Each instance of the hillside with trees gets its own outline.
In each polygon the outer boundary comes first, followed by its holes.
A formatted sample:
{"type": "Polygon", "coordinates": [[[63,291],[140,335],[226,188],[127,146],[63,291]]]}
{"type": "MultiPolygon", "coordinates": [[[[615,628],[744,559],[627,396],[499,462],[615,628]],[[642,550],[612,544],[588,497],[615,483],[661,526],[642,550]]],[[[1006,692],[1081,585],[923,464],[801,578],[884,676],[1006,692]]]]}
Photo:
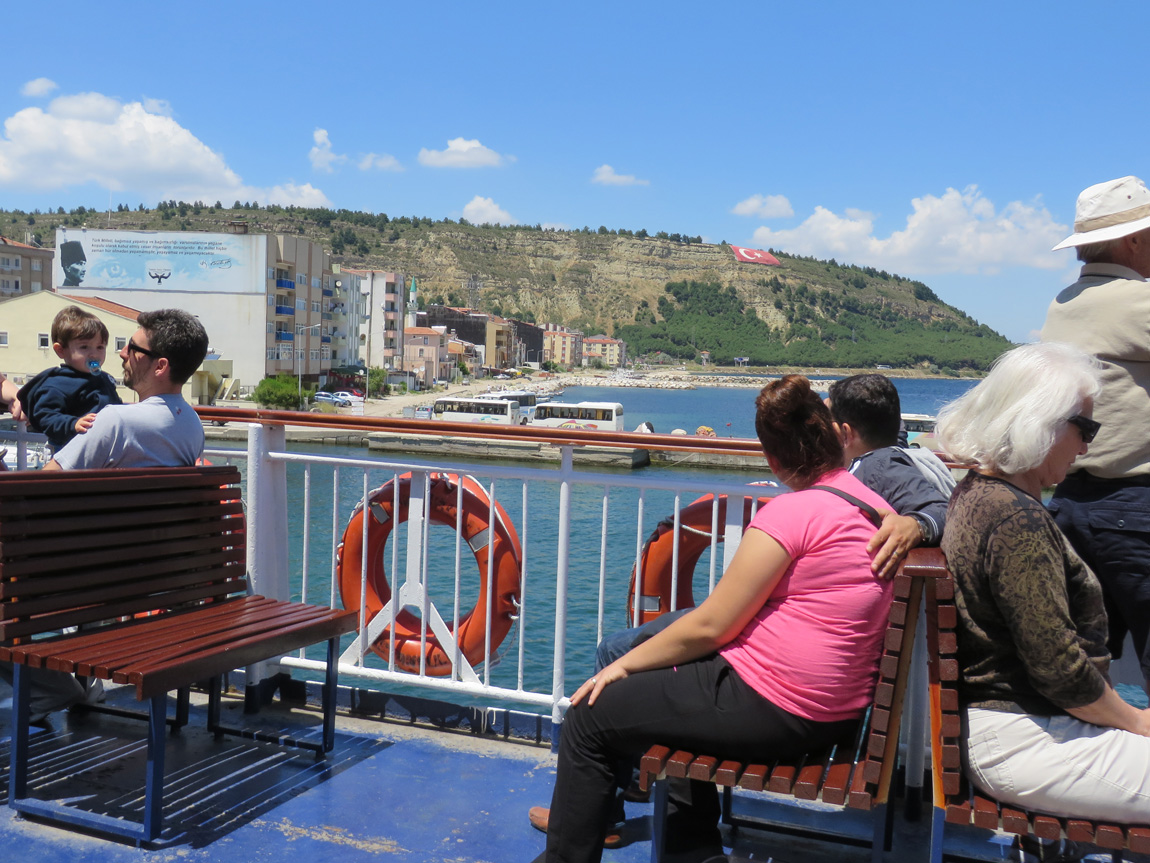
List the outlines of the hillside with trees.
{"type": "Polygon", "coordinates": [[[55,227],[179,231],[229,231],[239,223],[251,233],[287,233],[318,241],[344,266],[392,271],[417,280],[421,303],[467,304],[466,282],[473,277],[481,283],[478,310],[538,323],[556,323],[591,334],[604,333],[627,341],[632,356],[657,353],[688,360],[706,349],[720,365],[747,356],[752,364],[856,368],[878,365],[982,370],[1009,345],[1006,339],[940,299],[926,284],[878,270],[773,251],[782,265],[773,267],[738,262],[726,243],[710,244],[688,234],[606,227],[559,230],[538,226],[479,226],[457,220],[315,208],[264,206],[251,202],[217,203],[166,201],[154,207],[118,205],[112,210],[0,211],[0,234],[23,242],[27,236],[48,247],[55,243],[55,227]]]}
{"type": "Polygon", "coordinates": [[[917,320],[900,316],[888,308],[844,293],[785,285],[777,276],[759,282],[762,294],[773,297],[772,306],[789,314],[786,327],[773,327],[757,315],[755,307],[744,302],[735,289],[714,283],[680,282],[668,284],[654,315],[647,306],[636,311],[636,323],[617,327],[615,333],[637,355],[659,352],[684,360],[695,359],[701,350],[708,350],[716,365],[732,365],[736,357],[745,357],[751,366],[784,365],[851,368],[864,368],[884,364],[894,367],[936,366],[945,372],[971,368],[984,370],[1010,343],[984,325],[962,320],[917,320]]]}

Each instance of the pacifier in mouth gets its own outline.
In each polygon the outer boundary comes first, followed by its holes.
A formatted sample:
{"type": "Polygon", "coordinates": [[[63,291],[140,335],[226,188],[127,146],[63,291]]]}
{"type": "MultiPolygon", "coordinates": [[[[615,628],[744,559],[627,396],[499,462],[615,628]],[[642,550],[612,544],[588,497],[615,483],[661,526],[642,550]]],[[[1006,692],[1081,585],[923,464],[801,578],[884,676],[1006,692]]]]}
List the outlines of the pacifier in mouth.
{"type": "Polygon", "coordinates": [[[97,373],[100,369],[100,365],[99,361],[93,360],[88,361],[88,366],[90,373],[97,373]]]}

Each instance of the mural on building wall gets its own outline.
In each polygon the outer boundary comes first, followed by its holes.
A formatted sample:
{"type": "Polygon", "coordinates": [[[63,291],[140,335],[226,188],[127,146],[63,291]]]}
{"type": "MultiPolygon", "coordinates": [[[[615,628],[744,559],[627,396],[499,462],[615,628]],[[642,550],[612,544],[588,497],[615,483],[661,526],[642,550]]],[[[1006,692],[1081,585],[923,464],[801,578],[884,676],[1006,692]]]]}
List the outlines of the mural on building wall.
{"type": "Polygon", "coordinates": [[[149,291],[186,291],[243,294],[264,292],[266,242],[263,236],[181,232],[147,232],[58,228],[56,232],[55,284],[62,287],[97,288],[149,291]]]}

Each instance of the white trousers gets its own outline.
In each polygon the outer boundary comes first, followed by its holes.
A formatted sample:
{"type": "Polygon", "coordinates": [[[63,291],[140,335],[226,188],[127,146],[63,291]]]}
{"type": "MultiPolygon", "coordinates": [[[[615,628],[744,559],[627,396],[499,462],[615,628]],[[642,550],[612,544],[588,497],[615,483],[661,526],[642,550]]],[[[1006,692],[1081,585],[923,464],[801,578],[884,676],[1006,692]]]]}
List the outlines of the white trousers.
{"type": "Polygon", "coordinates": [[[1059,816],[1073,816],[1125,823],[1150,823],[1150,739],[1126,731],[1096,726],[1068,716],[1046,717],[975,708],[966,710],[966,745],[967,773],[974,785],[998,800],[1028,810],[1059,816]]]}

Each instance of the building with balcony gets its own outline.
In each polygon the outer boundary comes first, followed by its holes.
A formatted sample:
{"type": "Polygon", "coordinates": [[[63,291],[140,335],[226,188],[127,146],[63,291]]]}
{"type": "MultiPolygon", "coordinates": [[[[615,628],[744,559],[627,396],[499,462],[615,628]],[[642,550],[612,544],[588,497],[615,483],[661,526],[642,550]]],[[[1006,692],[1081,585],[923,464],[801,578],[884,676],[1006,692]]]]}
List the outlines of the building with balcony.
{"type": "Polygon", "coordinates": [[[555,324],[543,324],[543,361],[551,361],[564,366],[581,366],[583,361],[583,333],[555,324]]]}
{"type": "Polygon", "coordinates": [[[458,338],[453,334],[449,334],[448,349],[453,368],[451,380],[455,380],[456,372],[474,377],[478,375],[484,363],[484,349],[472,343],[458,338]],[[466,368],[466,372],[462,372],[462,368],[466,368]]]}
{"type": "Polygon", "coordinates": [[[52,279],[54,250],[19,242],[0,236],[0,300],[53,289],[52,279]]]}
{"type": "Polygon", "coordinates": [[[449,340],[444,327],[434,327],[415,326],[404,329],[404,367],[418,381],[422,388],[433,386],[436,380],[451,380],[454,363],[449,347],[449,340]]]}
{"type": "Polygon", "coordinates": [[[494,315],[488,315],[485,344],[487,363],[490,368],[502,369],[514,366],[516,361],[515,340],[515,330],[510,320],[494,315]]]}
{"type": "Polygon", "coordinates": [[[623,366],[626,361],[626,347],[624,342],[602,335],[583,338],[583,364],[587,365],[598,359],[607,366],[613,368],[623,366]]]}
{"type": "Polygon", "coordinates": [[[366,304],[361,291],[361,278],[358,272],[345,269],[338,264],[333,264],[328,288],[323,295],[321,316],[328,327],[333,368],[367,367],[359,336],[361,324],[365,319],[366,304]]]}
{"type": "Polygon", "coordinates": [[[342,272],[357,277],[359,285],[358,289],[364,311],[354,330],[349,328],[349,334],[356,339],[357,354],[362,364],[371,368],[404,369],[404,332],[407,309],[405,294],[405,278],[402,273],[342,268],[342,272]]]}

